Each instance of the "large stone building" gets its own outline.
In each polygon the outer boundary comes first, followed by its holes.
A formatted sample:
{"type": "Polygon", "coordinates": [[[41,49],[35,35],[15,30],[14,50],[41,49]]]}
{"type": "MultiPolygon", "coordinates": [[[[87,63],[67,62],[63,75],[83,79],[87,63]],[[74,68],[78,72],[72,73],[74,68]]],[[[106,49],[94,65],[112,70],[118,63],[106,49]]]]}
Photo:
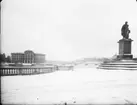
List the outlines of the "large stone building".
{"type": "Polygon", "coordinates": [[[45,55],[43,54],[38,54],[38,53],[34,55],[35,59],[34,57],[34,62],[42,63],[45,62],[45,55]]]}
{"type": "Polygon", "coordinates": [[[24,53],[11,53],[11,58],[13,63],[22,62],[20,63],[24,62],[24,53]]]}
{"type": "Polygon", "coordinates": [[[23,53],[11,53],[11,58],[13,63],[44,63],[45,61],[45,54],[41,54],[35,53],[34,52],[30,50],[27,50],[23,53]]]}

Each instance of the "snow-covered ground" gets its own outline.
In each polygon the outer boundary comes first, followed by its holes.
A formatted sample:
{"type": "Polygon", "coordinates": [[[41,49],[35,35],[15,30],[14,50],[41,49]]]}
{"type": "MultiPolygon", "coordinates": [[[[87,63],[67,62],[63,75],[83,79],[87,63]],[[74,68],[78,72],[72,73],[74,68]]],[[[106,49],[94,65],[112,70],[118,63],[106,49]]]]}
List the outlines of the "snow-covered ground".
{"type": "Polygon", "coordinates": [[[51,73],[37,75],[25,76],[6,76],[1,78],[1,87],[2,103],[8,103],[15,104],[13,103],[19,104],[17,103],[28,104],[62,104],[66,102],[69,104],[119,104],[136,103],[137,105],[137,71],[112,70],[111,71],[98,69],[94,68],[82,68],[76,67],[78,68],[74,68],[74,71],[58,71],[51,73]]]}

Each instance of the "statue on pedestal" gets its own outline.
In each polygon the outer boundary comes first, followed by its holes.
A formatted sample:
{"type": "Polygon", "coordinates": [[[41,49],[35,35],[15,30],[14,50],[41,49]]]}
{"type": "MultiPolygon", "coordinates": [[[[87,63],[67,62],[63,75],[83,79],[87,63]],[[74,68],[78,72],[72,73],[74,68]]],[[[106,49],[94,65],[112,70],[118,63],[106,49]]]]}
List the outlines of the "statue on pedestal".
{"type": "Polygon", "coordinates": [[[122,26],[121,30],[121,34],[123,37],[123,39],[119,40],[118,44],[119,42],[119,53],[118,58],[121,59],[130,59],[130,61],[133,57],[133,55],[131,53],[131,46],[132,48],[131,43],[133,40],[129,38],[129,34],[130,32],[128,22],[124,22],[126,23],[122,26]]]}
{"type": "Polygon", "coordinates": [[[121,29],[121,33],[123,37],[123,38],[128,39],[129,37],[130,29],[129,31],[128,25],[129,27],[127,20],[124,25],[123,25],[121,29]]]}

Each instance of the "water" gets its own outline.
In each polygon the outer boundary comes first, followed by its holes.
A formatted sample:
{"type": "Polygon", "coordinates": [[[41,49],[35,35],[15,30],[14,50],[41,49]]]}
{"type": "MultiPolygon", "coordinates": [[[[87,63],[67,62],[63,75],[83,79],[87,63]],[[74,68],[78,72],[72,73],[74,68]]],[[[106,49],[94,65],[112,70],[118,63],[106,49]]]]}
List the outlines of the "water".
{"type": "Polygon", "coordinates": [[[74,71],[58,71],[51,73],[37,75],[25,76],[6,76],[1,78],[2,86],[1,85],[2,94],[1,92],[2,98],[2,103],[23,104],[61,104],[66,102],[70,104],[83,104],[81,103],[88,104],[116,104],[137,103],[137,71],[112,70],[112,71],[96,69],[94,68],[75,68],[74,71]]]}

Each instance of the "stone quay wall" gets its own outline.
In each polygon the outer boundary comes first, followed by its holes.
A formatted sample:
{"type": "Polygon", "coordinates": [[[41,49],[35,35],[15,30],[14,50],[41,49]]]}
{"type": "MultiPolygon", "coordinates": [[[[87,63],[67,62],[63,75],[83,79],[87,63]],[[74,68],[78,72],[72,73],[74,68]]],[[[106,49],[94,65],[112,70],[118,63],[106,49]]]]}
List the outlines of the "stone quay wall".
{"type": "Polygon", "coordinates": [[[73,66],[58,66],[44,67],[32,67],[34,66],[30,67],[18,67],[14,66],[16,67],[12,66],[14,67],[0,67],[0,75],[3,76],[7,76],[22,75],[29,75],[40,74],[49,73],[60,70],[73,70],[73,66]]]}
{"type": "Polygon", "coordinates": [[[2,67],[1,66],[0,71],[1,76],[5,76],[20,75],[32,75],[37,74],[48,73],[56,71],[55,70],[55,68],[53,67],[2,67]]]}

